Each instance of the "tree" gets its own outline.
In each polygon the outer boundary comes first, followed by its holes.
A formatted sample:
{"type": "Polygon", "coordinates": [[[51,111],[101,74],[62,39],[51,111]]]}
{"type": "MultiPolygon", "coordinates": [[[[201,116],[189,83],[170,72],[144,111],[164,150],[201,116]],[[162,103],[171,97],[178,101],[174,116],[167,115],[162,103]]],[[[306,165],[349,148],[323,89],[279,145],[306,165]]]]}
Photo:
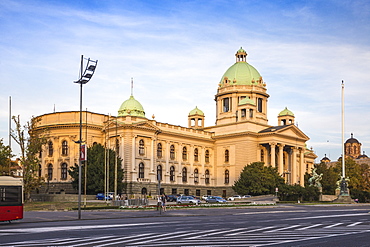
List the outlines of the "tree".
{"type": "Polygon", "coordinates": [[[277,169],[270,166],[265,166],[263,162],[254,162],[249,165],[245,166],[243,170],[240,175],[239,179],[235,182],[233,186],[232,185],[233,190],[239,194],[261,195],[270,194],[274,194],[277,187],[281,187],[285,183],[283,178],[279,175],[277,169]]]}
{"type": "MultiPolygon", "coordinates": [[[[86,194],[95,194],[104,191],[105,173],[105,160],[109,155],[109,160],[106,164],[109,165],[109,187],[108,191],[114,191],[115,165],[115,160],[116,154],[114,150],[110,149],[106,149],[100,144],[96,144],[88,148],[87,155],[87,175],[86,194]],[[107,154],[105,153],[107,150],[107,154]]],[[[121,167],[122,160],[117,155],[117,193],[121,192],[123,188],[123,170],[119,167],[121,167]]],[[[72,184],[75,189],[78,189],[78,164],[76,164],[68,171],[73,180],[72,184]]],[[[85,170],[83,166],[81,170],[82,171],[81,175],[82,179],[81,184],[84,185],[85,181],[85,170]]]]}
{"type": "Polygon", "coordinates": [[[25,200],[29,200],[31,191],[40,186],[43,182],[43,178],[38,176],[39,166],[40,161],[39,161],[38,157],[43,145],[46,144],[46,131],[41,132],[36,130],[36,126],[39,121],[41,121],[41,118],[33,118],[29,121],[23,126],[21,125],[20,116],[18,115],[17,117],[13,116],[12,118],[15,123],[15,130],[12,130],[11,136],[19,146],[21,151],[20,162],[22,167],[23,173],[23,182],[24,188],[25,200]]]}
{"type": "Polygon", "coordinates": [[[339,174],[337,170],[334,167],[330,166],[329,167],[323,162],[319,164],[314,164],[317,169],[316,173],[321,174],[323,174],[321,182],[322,186],[322,193],[325,194],[330,195],[334,195],[337,187],[336,184],[339,178],[339,174]]]}
{"type": "Polygon", "coordinates": [[[12,154],[11,153],[11,149],[9,146],[5,146],[3,143],[3,139],[0,139],[0,175],[9,175],[11,174],[11,170],[12,164],[9,162],[11,162],[10,158],[15,156],[12,154]]]}

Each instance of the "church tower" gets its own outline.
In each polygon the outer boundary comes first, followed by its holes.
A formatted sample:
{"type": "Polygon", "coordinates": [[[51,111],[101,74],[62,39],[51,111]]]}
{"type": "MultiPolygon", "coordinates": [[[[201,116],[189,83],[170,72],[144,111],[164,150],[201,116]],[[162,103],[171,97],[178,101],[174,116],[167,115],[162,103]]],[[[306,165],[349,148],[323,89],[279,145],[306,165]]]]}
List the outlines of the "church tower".
{"type": "Polygon", "coordinates": [[[350,138],[346,141],[344,145],[345,145],[345,157],[350,157],[354,159],[357,159],[361,154],[361,146],[362,144],[355,138],[353,138],[353,133],[351,133],[351,138],[350,138]]]}
{"type": "Polygon", "coordinates": [[[218,85],[217,95],[215,95],[216,107],[216,125],[220,125],[234,123],[240,121],[249,121],[262,124],[267,124],[267,102],[269,95],[266,93],[267,89],[262,77],[256,69],[246,61],[247,53],[242,47],[235,53],[236,61],[223,75],[218,85]]]}

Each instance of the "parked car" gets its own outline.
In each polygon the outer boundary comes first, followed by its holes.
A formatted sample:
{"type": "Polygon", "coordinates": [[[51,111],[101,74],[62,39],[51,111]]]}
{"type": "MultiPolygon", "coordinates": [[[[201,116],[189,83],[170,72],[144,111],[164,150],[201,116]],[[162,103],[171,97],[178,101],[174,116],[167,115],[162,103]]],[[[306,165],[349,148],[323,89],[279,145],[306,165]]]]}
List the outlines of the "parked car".
{"type": "Polygon", "coordinates": [[[242,196],[243,200],[245,198],[249,198],[253,196],[250,195],[244,195],[242,196]]]}
{"type": "Polygon", "coordinates": [[[170,202],[176,202],[177,200],[177,196],[175,195],[167,195],[167,201],[170,202]]]}
{"type": "Polygon", "coordinates": [[[208,195],[204,195],[200,198],[203,200],[205,200],[210,196],[208,195]]]}
{"type": "Polygon", "coordinates": [[[207,196],[206,202],[209,203],[223,203],[227,202],[224,198],[217,196],[209,196],[208,198],[207,196]]]}
{"type": "Polygon", "coordinates": [[[243,198],[239,195],[235,195],[228,198],[229,201],[234,201],[236,199],[241,199],[243,198]]]}
{"type": "Polygon", "coordinates": [[[113,192],[109,192],[105,197],[104,194],[105,193],[99,193],[96,195],[96,199],[99,200],[112,200],[113,198],[114,193],[113,192]]]}
{"type": "Polygon", "coordinates": [[[200,202],[200,200],[198,199],[193,198],[195,197],[189,196],[181,196],[177,198],[177,203],[180,204],[199,204],[200,202]]]}

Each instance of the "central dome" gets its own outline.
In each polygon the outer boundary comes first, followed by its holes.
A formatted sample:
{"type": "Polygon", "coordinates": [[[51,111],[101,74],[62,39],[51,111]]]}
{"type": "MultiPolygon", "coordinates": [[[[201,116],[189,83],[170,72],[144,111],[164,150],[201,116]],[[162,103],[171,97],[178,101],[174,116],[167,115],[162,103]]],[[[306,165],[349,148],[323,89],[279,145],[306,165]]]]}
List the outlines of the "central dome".
{"type": "Polygon", "coordinates": [[[129,99],[123,102],[121,106],[118,111],[118,116],[130,116],[145,117],[145,113],[143,108],[141,104],[131,95],[129,99]]]}
{"type": "Polygon", "coordinates": [[[231,66],[224,74],[221,79],[220,84],[220,86],[224,86],[228,84],[231,85],[254,85],[260,83],[262,83],[262,78],[259,72],[251,65],[246,62],[246,58],[247,54],[244,49],[240,48],[235,55],[236,57],[236,63],[231,66]]]}

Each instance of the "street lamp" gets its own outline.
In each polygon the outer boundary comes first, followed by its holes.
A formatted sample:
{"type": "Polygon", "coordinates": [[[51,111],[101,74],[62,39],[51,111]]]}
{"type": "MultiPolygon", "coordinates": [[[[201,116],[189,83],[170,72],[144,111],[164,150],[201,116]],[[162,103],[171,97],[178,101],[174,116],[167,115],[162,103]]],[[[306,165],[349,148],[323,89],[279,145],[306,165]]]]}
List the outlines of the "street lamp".
{"type": "Polygon", "coordinates": [[[77,81],[73,82],[76,83],[80,84],[80,121],[79,136],[79,140],[75,143],[79,143],[79,167],[78,172],[79,176],[78,181],[78,219],[81,219],[81,179],[82,181],[81,170],[82,160],[86,160],[87,159],[86,154],[86,145],[84,145],[84,150],[82,150],[82,96],[82,86],[90,81],[95,71],[97,64],[98,60],[91,60],[89,57],[87,60],[87,64],[85,69],[83,72],[83,68],[84,60],[83,55],[81,55],[80,77],[77,81]]]}

